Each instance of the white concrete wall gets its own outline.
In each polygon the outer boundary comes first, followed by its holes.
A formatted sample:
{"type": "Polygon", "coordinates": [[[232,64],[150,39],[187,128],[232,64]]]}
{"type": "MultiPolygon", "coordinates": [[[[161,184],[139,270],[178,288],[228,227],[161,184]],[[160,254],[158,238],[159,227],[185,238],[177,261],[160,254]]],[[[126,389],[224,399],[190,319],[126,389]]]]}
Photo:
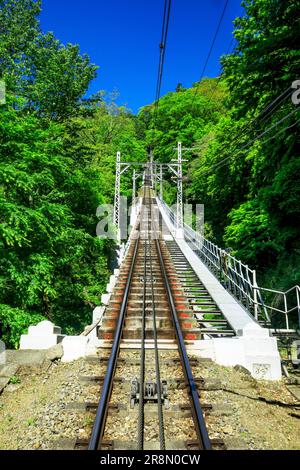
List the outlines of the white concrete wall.
{"type": "MultiPolygon", "coordinates": [[[[92,325],[93,327],[89,334],[76,336],[65,336],[61,334],[61,328],[48,321],[44,321],[35,326],[30,326],[27,335],[21,335],[20,349],[25,350],[45,350],[50,348],[62,341],[63,352],[62,362],[70,362],[85,356],[88,354],[94,354],[99,346],[99,341],[97,335],[97,328],[101,323],[106,307],[109,302],[118,277],[120,272],[117,268],[111,277],[108,285],[107,286],[107,293],[102,295],[102,305],[94,309],[92,319],[92,325]]],[[[1,356],[1,349],[0,351],[0,359],[5,357],[5,352],[1,356]]]]}
{"type": "MultiPolygon", "coordinates": [[[[182,238],[174,238],[177,244],[193,268],[196,274],[230,325],[237,335],[237,337],[208,339],[195,342],[195,344],[192,350],[201,357],[210,357],[216,362],[221,365],[230,366],[241,365],[248,369],[254,378],[269,380],[279,380],[281,377],[281,362],[278,350],[276,338],[272,337],[269,330],[261,327],[247,310],[227,291],[182,238]]],[[[172,235],[176,236],[176,230],[157,198],[157,203],[165,223],[172,235]]]]}
{"type": "Polygon", "coordinates": [[[88,339],[86,336],[66,336],[63,340],[62,344],[64,353],[62,358],[62,362],[71,362],[86,356],[86,354],[88,339]]]}
{"type": "Polygon", "coordinates": [[[54,346],[63,339],[63,335],[61,333],[61,328],[56,326],[49,321],[42,321],[38,325],[29,327],[27,335],[21,335],[20,346],[20,350],[45,350],[50,348],[54,346]]]}
{"type": "Polygon", "coordinates": [[[267,341],[253,337],[244,338],[242,337],[233,337],[229,338],[219,338],[199,340],[186,348],[194,353],[197,357],[210,358],[218,364],[232,367],[238,365],[245,367],[255,379],[272,380],[281,380],[281,370],[280,359],[275,338],[271,338],[267,341]]]}
{"type": "Polygon", "coordinates": [[[6,348],[5,344],[1,339],[0,341],[0,366],[6,363],[6,348]]]}
{"type": "Polygon", "coordinates": [[[87,336],[86,355],[92,355],[96,354],[97,350],[97,349],[100,345],[100,340],[98,339],[97,332],[98,327],[101,327],[103,317],[105,313],[106,308],[105,306],[101,306],[96,308],[93,313],[93,323],[95,327],[87,336]]]}

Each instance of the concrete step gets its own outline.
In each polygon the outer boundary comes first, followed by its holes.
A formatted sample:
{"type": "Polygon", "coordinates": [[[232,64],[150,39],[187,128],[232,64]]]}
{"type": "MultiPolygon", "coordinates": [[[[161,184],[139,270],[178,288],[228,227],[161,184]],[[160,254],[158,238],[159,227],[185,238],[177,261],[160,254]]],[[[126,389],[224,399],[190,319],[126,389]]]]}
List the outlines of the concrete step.
{"type": "Polygon", "coordinates": [[[202,328],[201,331],[204,334],[206,334],[214,336],[220,336],[220,335],[225,336],[232,337],[230,336],[235,336],[235,333],[230,329],[231,330],[226,330],[210,328],[202,328]]]}
{"type": "MultiPolygon", "coordinates": [[[[136,301],[143,300],[143,291],[142,293],[138,292],[134,292],[133,294],[132,291],[129,295],[129,301],[136,301]]],[[[159,293],[159,295],[156,292],[156,290],[154,290],[154,296],[156,300],[159,296],[159,300],[161,301],[163,301],[167,302],[167,297],[166,293],[159,293]]],[[[152,293],[147,290],[146,293],[145,297],[146,301],[151,301],[152,297],[152,293]]]]}
{"type": "Polygon", "coordinates": [[[219,325],[228,325],[228,322],[226,320],[220,319],[205,319],[197,318],[198,322],[202,324],[206,324],[219,325]]]}
{"type": "MultiPolygon", "coordinates": [[[[139,266],[141,267],[136,267],[133,272],[133,275],[136,276],[143,276],[144,272],[144,266],[139,266]]],[[[154,265],[152,268],[152,271],[153,275],[161,275],[161,271],[159,266],[155,267],[154,265]]],[[[149,276],[151,272],[151,270],[150,266],[146,266],[146,274],[149,276]]],[[[124,280],[124,278],[127,278],[128,274],[123,274],[125,275],[120,275],[119,278],[120,280],[124,280]]]]}
{"type": "MultiPolygon", "coordinates": [[[[163,285],[159,285],[155,284],[155,293],[159,294],[164,293],[166,294],[165,286],[162,284],[163,285]]],[[[130,290],[130,294],[133,293],[139,293],[141,292],[141,288],[142,282],[140,285],[136,286],[132,285],[130,290]]],[[[122,292],[123,294],[123,291],[122,292]]]]}
{"type": "MultiPolygon", "coordinates": [[[[142,282],[138,280],[132,280],[131,285],[132,288],[136,288],[140,289],[144,286],[144,282],[142,282]]],[[[165,287],[162,281],[158,281],[154,283],[155,289],[158,287],[164,290],[165,290],[165,287]]],[[[151,287],[152,284],[150,282],[146,282],[146,286],[149,287],[151,287]]],[[[121,284],[117,287],[121,288],[122,286],[122,284],[121,284]]],[[[125,285],[124,286],[125,288],[125,285]]]]}
{"type": "Polygon", "coordinates": [[[143,304],[137,305],[139,306],[130,304],[127,309],[127,316],[131,317],[134,316],[138,316],[142,315],[143,310],[144,311],[146,316],[152,316],[154,311],[155,311],[157,316],[160,316],[165,318],[169,317],[169,313],[170,311],[168,305],[164,304],[163,303],[160,307],[155,303],[154,305],[147,303],[145,309],[143,309],[143,304]]]}
{"type": "MultiPolygon", "coordinates": [[[[142,320],[142,316],[134,316],[130,317],[125,317],[125,328],[141,328],[142,320]]],[[[172,328],[172,323],[171,318],[158,316],[156,319],[156,328],[172,328]]],[[[104,317],[102,323],[101,328],[110,328],[115,329],[117,322],[117,318],[113,317],[104,317]]],[[[150,329],[153,328],[153,317],[149,315],[145,317],[145,321],[146,327],[150,329]]],[[[195,321],[195,326],[197,326],[197,321],[195,321]]]]}
{"type": "MultiPolygon", "coordinates": [[[[139,314],[142,310],[142,306],[133,306],[129,303],[127,309],[127,314],[130,315],[135,314],[139,314]]],[[[168,316],[169,312],[169,310],[168,306],[163,306],[165,307],[157,307],[155,312],[159,315],[164,316],[168,316]]],[[[114,316],[119,315],[119,308],[116,308],[108,306],[106,310],[106,315],[109,315],[114,316]]],[[[150,314],[154,311],[153,310],[152,306],[146,306],[145,312],[150,314]]]]}
{"type": "MultiPolygon", "coordinates": [[[[201,330],[198,328],[183,328],[182,330],[183,336],[185,340],[194,340],[201,339],[201,330]]],[[[141,339],[142,330],[135,328],[124,328],[122,338],[125,339],[141,339]]],[[[98,328],[98,338],[101,339],[111,340],[114,338],[115,330],[111,328],[98,328]]],[[[157,333],[159,339],[175,339],[175,333],[173,328],[160,328],[157,333]]],[[[145,339],[153,339],[154,337],[153,329],[145,329],[145,339]]]]}
{"type": "MultiPolygon", "coordinates": [[[[156,309],[167,308],[168,308],[168,304],[167,300],[162,299],[161,301],[154,297],[154,303],[151,298],[145,299],[145,306],[148,308],[152,309],[153,307],[153,302],[154,304],[156,309]]],[[[142,308],[144,304],[144,303],[143,299],[134,299],[130,298],[129,301],[129,306],[132,308],[142,308]]]]}

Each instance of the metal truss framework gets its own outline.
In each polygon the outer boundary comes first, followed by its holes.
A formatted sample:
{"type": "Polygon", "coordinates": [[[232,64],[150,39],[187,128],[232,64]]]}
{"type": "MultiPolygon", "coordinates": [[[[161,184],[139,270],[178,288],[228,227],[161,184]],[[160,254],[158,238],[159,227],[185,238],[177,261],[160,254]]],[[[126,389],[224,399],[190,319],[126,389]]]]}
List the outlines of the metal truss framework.
{"type": "Polygon", "coordinates": [[[133,171],[133,182],[132,199],[132,204],[135,205],[136,197],[136,183],[137,179],[141,176],[143,176],[144,172],[138,173],[135,168],[133,171]]]}
{"type": "Polygon", "coordinates": [[[150,174],[153,188],[156,189],[157,182],[159,183],[160,191],[160,199],[163,199],[163,169],[169,169],[174,174],[177,181],[177,235],[180,237],[183,230],[183,196],[182,173],[182,145],[180,141],[178,144],[178,152],[177,160],[172,163],[163,163],[154,161],[154,157],[151,151],[148,162],[121,162],[121,152],[117,152],[116,167],[115,196],[113,221],[120,234],[120,199],[121,179],[121,175],[125,173],[130,167],[141,167],[145,170],[142,172],[137,172],[136,168],[133,169],[133,194],[132,198],[134,203],[136,199],[136,182],[139,177],[144,175],[147,168],[150,174]]]}

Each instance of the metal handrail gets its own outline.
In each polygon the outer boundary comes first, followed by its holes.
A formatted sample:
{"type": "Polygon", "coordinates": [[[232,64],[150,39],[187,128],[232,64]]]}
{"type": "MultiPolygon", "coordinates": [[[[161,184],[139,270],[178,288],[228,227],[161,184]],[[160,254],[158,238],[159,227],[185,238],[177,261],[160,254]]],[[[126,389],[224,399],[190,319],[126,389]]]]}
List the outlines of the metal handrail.
{"type": "MultiPolygon", "coordinates": [[[[185,223],[183,225],[184,237],[196,254],[219,280],[224,286],[239,302],[243,304],[250,313],[259,321],[270,324],[271,320],[275,313],[281,313],[285,319],[286,330],[290,329],[289,314],[296,311],[298,312],[298,321],[300,327],[300,287],[297,285],[284,292],[279,290],[259,287],[256,280],[256,270],[253,270],[225,250],[219,247],[194,230],[185,223]],[[272,302],[265,303],[263,293],[273,294],[274,298],[272,302]],[[288,296],[294,291],[294,297],[295,305],[289,308],[288,296]],[[283,305],[283,308],[274,305],[276,296],[281,296],[280,304],[283,305]]],[[[177,217],[175,212],[161,199],[157,198],[175,228],[177,225],[177,217]]]]}

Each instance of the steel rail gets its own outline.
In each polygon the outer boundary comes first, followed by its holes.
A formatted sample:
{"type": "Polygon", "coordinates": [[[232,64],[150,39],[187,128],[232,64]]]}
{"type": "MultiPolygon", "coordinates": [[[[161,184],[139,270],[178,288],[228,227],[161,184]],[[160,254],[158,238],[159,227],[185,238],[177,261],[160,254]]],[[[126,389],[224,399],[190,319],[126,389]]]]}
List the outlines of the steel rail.
{"type": "MultiPolygon", "coordinates": [[[[138,253],[140,246],[144,209],[142,208],[140,215],[139,227],[140,231],[139,237],[135,240],[134,251],[125,288],[108,365],[102,388],[91,437],[88,446],[88,450],[99,450],[103,439],[113,385],[113,380],[117,364],[130,291],[138,253]]],[[[165,450],[165,442],[160,373],[156,316],[152,258],[152,245],[149,241],[149,219],[144,242],[144,283],[141,346],[141,374],[139,396],[139,412],[138,449],[142,450],[144,445],[144,392],[145,370],[145,334],[147,275],[147,245],[149,248],[151,299],[152,297],[156,374],[158,405],[158,410],[161,450],[165,450]]],[[[211,446],[200,403],[197,389],[190,365],[173,297],[164,263],[160,245],[155,227],[153,231],[156,250],[171,312],[184,374],[189,393],[194,423],[199,443],[202,449],[209,450],[211,446]]],[[[153,204],[150,196],[150,210],[152,227],[154,227],[155,214],[153,210],[153,204]]],[[[146,200],[144,188],[144,202],[146,200]]]]}
{"type": "Polygon", "coordinates": [[[119,353],[122,334],[130,289],[131,285],[132,277],[137,255],[139,243],[139,239],[136,239],[135,243],[134,252],[127,280],[119,316],[112,348],[101,392],[101,395],[91,436],[89,443],[88,450],[97,450],[101,447],[101,443],[105,428],[109,402],[112,390],[114,376],[119,353]]]}
{"type": "MultiPolygon", "coordinates": [[[[151,239],[150,241],[150,252],[149,250],[150,258],[150,265],[151,287],[152,308],[153,322],[154,345],[155,351],[155,356],[156,378],[157,389],[158,405],[158,414],[159,426],[160,446],[160,450],[166,450],[164,427],[164,422],[162,400],[162,392],[160,370],[159,358],[158,345],[158,339],[156,321],[156,314],[155,299],[153,279],[152,255],[151,244],[151,239]]],[[[152,204],[150,201],[150,211],[151,217],[150,219],[153,228],[153,217],[152,204]]]]}
{"type": "MultiPolygon", "coordinates": [[[[137,446],[137,450],[143,450],[144,446],[144,400],[145,378],[145,339],[146,305],[146,294],[147,272],[147,241],[144,237],[144,260],[143,281],[144,285],[143,290],[143,298],[142,317],[141,340],[140,364],[139,401],[138,426],[137,446]]],[[[145,222],[141,219],[140,229],[142,229],[142,223],[145,222]]],[[[144,201],[145,203],[145,196],[144,201]]]]}
{"type": "Polygon", "coordinates": [[[188,357],[180,324],[178,318],[177,312],[165,267],[160,245],[159,241],[156,237],[155,241],[156,247],[167,295],[168,301],[172,315],[172,319],[176,335],[182,365],[187,386],[188,386],[189,397],[191,405],[194,423],[198,439],[202,449],[205,450],[211,450],[211,444],[205,422],[199,399],[197,387],[193,375],[188,357]]]}

